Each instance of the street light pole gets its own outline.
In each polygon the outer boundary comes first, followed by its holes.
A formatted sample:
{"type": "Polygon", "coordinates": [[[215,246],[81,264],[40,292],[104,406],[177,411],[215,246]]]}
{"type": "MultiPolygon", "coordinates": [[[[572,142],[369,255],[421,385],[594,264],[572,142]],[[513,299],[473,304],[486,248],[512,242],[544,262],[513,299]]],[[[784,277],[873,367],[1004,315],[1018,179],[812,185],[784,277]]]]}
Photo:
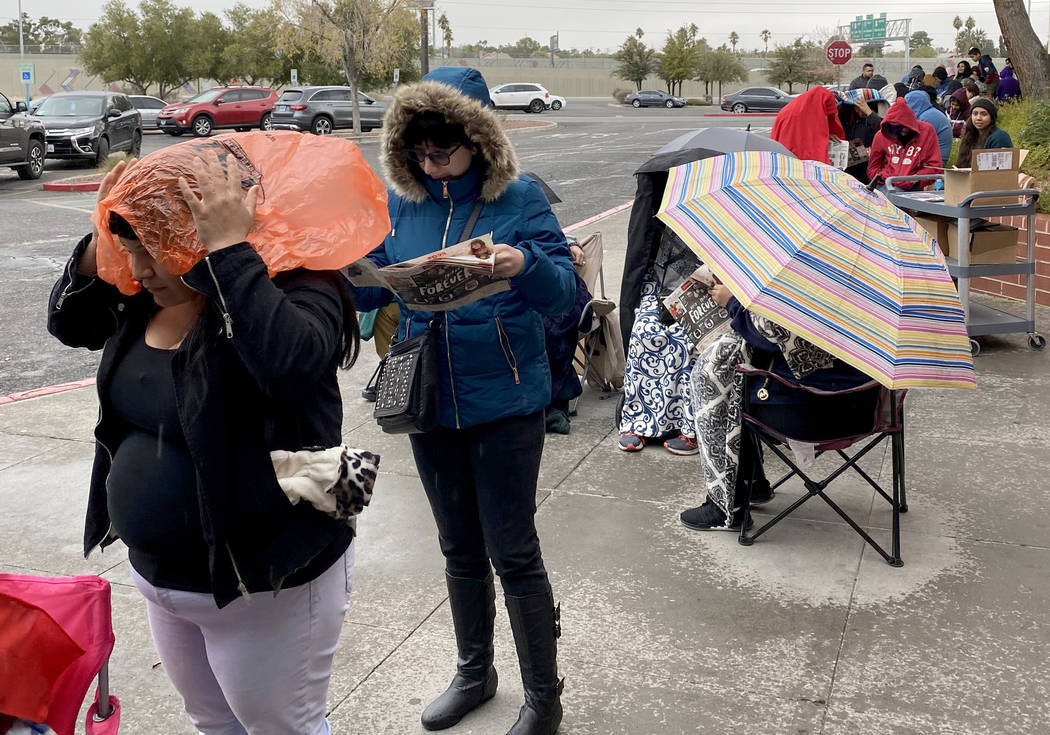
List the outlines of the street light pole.
{"type": "MultiPolygon", "coordinates": [[[[19,42],[19,60],[20,64],[24,62],[24,43],[23,34],[22,11],[22,7],[21,0],[18,0],[18,6],[17,10],[18,14],[19,42]]],[[[28,82],[24,86],[25,92],[26,110],[29,111],[30,99],[30,86],[28,82]]]]}

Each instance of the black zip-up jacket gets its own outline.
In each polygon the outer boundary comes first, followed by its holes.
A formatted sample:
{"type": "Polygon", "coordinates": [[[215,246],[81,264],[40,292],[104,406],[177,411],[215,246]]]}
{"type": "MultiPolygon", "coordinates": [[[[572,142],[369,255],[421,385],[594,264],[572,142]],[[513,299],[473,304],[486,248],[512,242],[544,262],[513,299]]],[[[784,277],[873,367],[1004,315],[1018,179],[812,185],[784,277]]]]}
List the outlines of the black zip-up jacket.
{"type": "MultiPolygon", "coordinates": [[[[173,355],[172,366],[179,417],[198,477],[198,504],[209,557],[213,596],[220,609],[243,593],[278,589],[295,571],[297,584],[319,575],[345,551],[354,536],[351,528],[304,503],[292,506],[276,481],[269,451],[335,446],[341,443],[342,404],[335,374],[342,357],[343,299],[338,272],[295,270],[269,279],[265,264],[247,242],[210,254],[182,277],[184,282],[208,298],[199,326],[203,347],[193,333],[173,355]]],[[[75,266],[91,237],[80,241],[50,297],[48,330],[66,345],[103,351],[97,379],[100,406],[84,540],[85,555],[116,540],[108,517],[106,484],[113,453],[130,428],[113,413],[107,397],[115,363],[143,333],[156,307],[149,292],[128,297],[103,280],[78,274],[75,266]]]]}

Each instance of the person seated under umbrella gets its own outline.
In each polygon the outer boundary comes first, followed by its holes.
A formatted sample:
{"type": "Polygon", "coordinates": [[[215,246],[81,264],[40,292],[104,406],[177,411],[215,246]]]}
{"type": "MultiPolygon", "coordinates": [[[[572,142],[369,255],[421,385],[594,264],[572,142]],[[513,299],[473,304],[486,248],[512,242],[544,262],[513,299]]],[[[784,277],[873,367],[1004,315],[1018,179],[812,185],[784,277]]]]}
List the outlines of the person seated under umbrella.
{"type": "MultiPolygon", "coordinates": [[[[751,505],[761,505],[772,499],[774,494],[764,473],[761,455],[750,441],[742,441],[741,420],[743,377],[735,368],[745,364],[773,373],[790,384],[828,391],[844,390],[872,382],[871,378],[784,328],[745,309],[725,285],[707,279],[710,296],[730,313],[733,332],[723,336],[698,356],[691,375],[691,389],[701,463],[708,493],[702,505],[682,511],[679,517],[683,525],[693,530],[740,530],[748,482],[752,484],[751,505]]],[[[821,411],[805,402],[809,395],[789,388],[774,379],[761,384],[753,380],[751,402],[753,416],[764,423],[774,425],[795,437],[807,437],[816,429],[834,436],[863,433],[870,425],[876,394],[868,390],[848,406],[821,404],[821,411]]],[[[702,283],[705,276],[696,276],[702,283]]]]}

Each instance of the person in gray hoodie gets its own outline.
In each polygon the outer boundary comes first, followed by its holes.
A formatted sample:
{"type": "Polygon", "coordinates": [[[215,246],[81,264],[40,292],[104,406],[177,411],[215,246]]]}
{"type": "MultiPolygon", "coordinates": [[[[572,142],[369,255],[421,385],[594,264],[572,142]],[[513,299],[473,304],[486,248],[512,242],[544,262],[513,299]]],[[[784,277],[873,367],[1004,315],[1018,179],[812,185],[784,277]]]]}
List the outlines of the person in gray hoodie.
{"type": "Polygon", "coordinates": [[[920,89],[909,92],[905,97],[905,101],[915,114],[918,119],[931,125],[937,135],[942,163],[946,162],[950,156],[952,144],[952,128],[948,117],[938,109],[934,108],[926,91],[920,89]]]}

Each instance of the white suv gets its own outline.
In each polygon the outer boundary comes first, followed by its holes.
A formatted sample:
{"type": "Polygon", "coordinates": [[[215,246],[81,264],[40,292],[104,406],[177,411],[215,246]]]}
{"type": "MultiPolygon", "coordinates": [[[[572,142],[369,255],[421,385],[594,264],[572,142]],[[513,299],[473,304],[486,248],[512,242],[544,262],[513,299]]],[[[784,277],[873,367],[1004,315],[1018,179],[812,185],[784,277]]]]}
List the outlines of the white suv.
{"type": "Polygon", "coordinates": [[[501,109],[519,109],[528,112],[541,113],[546,110],[550,102],[550,94],[543,86],[535,83],[508,83],[489,89],[490,96],[495,107],[501,109]]]}

